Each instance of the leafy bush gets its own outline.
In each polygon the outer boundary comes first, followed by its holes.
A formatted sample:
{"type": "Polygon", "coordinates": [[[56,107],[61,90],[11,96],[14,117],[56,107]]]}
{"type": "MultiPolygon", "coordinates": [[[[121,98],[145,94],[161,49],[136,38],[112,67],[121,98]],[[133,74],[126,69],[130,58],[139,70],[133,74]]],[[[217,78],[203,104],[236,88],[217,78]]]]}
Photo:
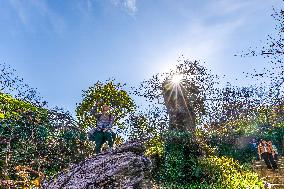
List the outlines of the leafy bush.
{"type": "Polygon", "coordinates": [[[204,183],[197,183],[181,184],[165,183],[166,184],[161,184],[161,185],[157,187],[160,189],[217,189],[217,186],[213,186],[212,184],[204,183]]]}
{"type": "MultiPolygon", "coordinates": [[[[253,189],[258,189],[263,188],[263,182],[259,179],[257,174],[252,172],[247,166],[241,165],[236,161],[231,158],[225,157],[210,156],[208,157],[204,157],[198,160],[191,168],[192,171],[198,172],[198,177],[190,181],[184,182],[181,181],[177,182],[173,182],[173,180],[164,180],[159,186],[160,189],[237,189],[244,189],[248,188],[253,189]]],[[[174,176],[177,176],[178,171],[172,171],[169,173],[173,174],[172,178],[176,178],[174,176]]],[[[176,163],[180,162],[180,164],[189,160],[183,160],[176,161],[176,163]]],[[[178,168],[174,170],[179,170],[178,168]]]]}
{"type": "Polygon", "coordinates": [[[200,177],[201,172],[198,166],[198,157],[200,156],[201,152],[198,144],[190,132],[174,131],[170,131],[165,134],[165,149],[162,166],[159,172],[158,179],[162,181],[173,183],[177,183],[182,184],[189,183],[196,180],[200,177]]]}
{"type": "Polygon", "coordinates": [[[252,159],[253,159],[256,157],[257,153],[258,152],[254,151],[248,142],[245,142],[242,147],[238,147],[236,144],[236,142],[238,138],[243,138],[240,136],[238,137],[234,136],[235,139],[234,142],[230,142],[223,140],[218,139],[214,139],[214,135],[212,138],[211,136],[210,146],[215,147],[217,152],[219,156],[227,156],[239,161],[242,163],[250,163],[252,159]]]}
{"type": "Polygon", "coordinates": [[[218,157],[217,155],[212,155],[214,150],[208,151],[208,146],[206,146],[204,150],[204,145],[189,132],[183,132],[171,131],[166,133],[165,138],[165,148],[164,155],[160,160],[160,167],[159,171],[156,171],[154,177],[158,182],[161,182],[160,188],[195,189],[216,189],[255,188],[255,189],[263,187],[263,183],[258,177],[258,175],[250,170],[250,167],[245,164],[240,164],[239,161],[233,159],[225,156],[218,157]]]}
{"type": "Polygon", "coordinates": [[[52,176],[68,166],[69,164],[78,162],[82,160],[92,152],[92,144],[85,141],[86,137],[86,134],[76,126],[67,125],[67,120],[63,120],[63,118],[58,118],[68,116],[64,113],[52,112],[50,110],[38,107],[28,102],[14,98],[9,95],[0,93],[0,168],[0,180],[7,183],[0,183],[7,188],[13,186],[21,187],[35,185],[41,181],[44,176],[52,176]],[[52,118],[50,116],[51,112],[54,114],[52,118]],[[59,114],[59,117],[53,117],[59,114]]]}
{"type": "Polygon", "coordinates": [[[206,158],[203,158],[199,161],[202,171],[207,182],[219,184],[219,187],[229,189],[242,188],[246,189],[247,188],[253,188],[257,189],[259,188],[263,188],[263,182],[259,179],[257,174],[248,169],[246,166],[242,165],[237,161],[232,158],[229,158],[224,156],[220,157],[214,156],[210,156],[206,158]]]}

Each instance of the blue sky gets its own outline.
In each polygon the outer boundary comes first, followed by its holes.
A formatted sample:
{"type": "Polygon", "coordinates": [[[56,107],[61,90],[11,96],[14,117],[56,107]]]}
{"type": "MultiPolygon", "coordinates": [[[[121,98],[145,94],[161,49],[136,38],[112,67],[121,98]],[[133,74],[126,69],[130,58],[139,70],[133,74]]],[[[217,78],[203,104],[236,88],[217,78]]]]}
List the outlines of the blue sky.
{"type": "Polygon", "coordinates": [[[80,102],[82,92],[98,80],[104,81],[109,78],[114,78],[131,86],[135,86],[141,81],[158,72],[166,71],[174,66],[178,58],[181,54],[190,59],[197,59],[206,62],[206,66],[210,68],[214,74],[227,75],[223,80],[233,82],[240,85],[252,82],[244,79],[240,74],[244,71],[252,71],[254,67],[261,68],[266,62],[261,58],[245,58],[237,57],[233,55],[246,49],[250,46],[259,46],[269,33],[275,33],[273,29],[275,24],[271,15],[273,6],[276,8],[283,7],[283,1],[279,0],[204,0],[200,1],[192,0],[67,0],[63,1],[51,0],[1,0],[0,5],[0,61],[5,62],[17,70],[17,74],[33,87],[37,88],[41,95],[48,101],[50,106],[58,106],[74,112],[75,104],[80,102]],[[235,78],[240,78],[236,82],[235,78]]]}

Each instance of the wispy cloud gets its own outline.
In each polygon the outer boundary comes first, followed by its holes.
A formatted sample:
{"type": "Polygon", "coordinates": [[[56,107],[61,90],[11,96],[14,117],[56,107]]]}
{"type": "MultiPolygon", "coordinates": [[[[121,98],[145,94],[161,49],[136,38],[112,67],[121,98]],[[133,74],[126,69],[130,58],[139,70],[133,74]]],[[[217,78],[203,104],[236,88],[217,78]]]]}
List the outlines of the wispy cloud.
{"type": "Polygon", "coordinates": [[[64,20],[49,7],[44,0],[32,0],[28,1],[14,0],[9,0],[9,2],[20,22],[21,23],[23,24],[27,31],[34,32],[39,31],[37,30],[47,31],[51,31],[59,33],[61,33],[64,28],[65,24],[64,25],[64,20]]]}
{"type": "Polygon", "coordinates": [[[137,4],[136,0],[112,0],[110,1],[114,4],[113,5],[123,8],[128,14],[133,16],[135,15],[137,11],[137,7],[136,4],[137,4]]]}
{"type": "MultiPolygon", "coordinates": [[[[176,37],[170,40],[171,42],[167,45],[167,49],[164,50],[163,54],[158,54],[155,62],[161,62],[153,69],[159,70],[162,68],[166,70],[172,67],[179,55],[183,55],[187,58],[192,59],[196,59],[207,62],[208,67],[217,72],[224,73],[226,69],[228,70],[234,67],[236,71],[240,68],[231,62],[235,60],[229,58],[229,56],[233,57],[237,50],[236,46],[240,44],[245,44],[245,40],[241,40],[238,36],[243,35],[244,31],[248,32],[249,27],[256,27],[259,23],[255,23],[256,19],[254,18],[261,12],[266,12],[270,10],[272,11],[272,4],[274,3],[268,2],[269,3],[264,2],[261,4],[256,0],[247,1],[243,0],[236,2],[232,0],[217,0],[202,7],[201,7],[199,11],[189,17],[187,22],[188,26],[182,28],[176,37]],[[255,25],[251,26],[253,21],[255,25]],[[201,11],[204,14],[200,14],[201,11]]],[[[245,35],[242,39],[247,39],[245,35]]]]}
{"type": "Polygon", "coordinates": [[[29,22],[29,15],[28,17],[26,9],[22,6],[22,5],[21,1],[15,0],[11,0],[9,1],[11,6],[12,6],[15,11],[15,12],[18,17],[18,18],[23,25],[28,26],[29,22]]]}
{"type": "Polygon", "coordinates": [[[204,10],[208,12],[216,15],[220,15],[224,16],[230,14],[236,14],[245,16],[254,14],[257,11],[265,9],[267,10],[268,7],[271,6],[279,4],[279,5],[284,2],[282,2],[277,0],[266,1],[252,0],[249,1],[245,0],[234,1],[236,0],[218,0],[214,1],[210,1],[204,10]]]}
{"type": "MultiPolygon", "coordinates": [[[[220,60],[224,53],[228,53],[230,47],[231,48],[231,44],[235,43],[234,36],[237,35],[238,31],[248,23],[246,22],[248,14],[246,14],[239,16],[232,16],[235,12],[247,10],[249,5],[252,5],[243,2],[235,3],[230,7],[223,1],[218,1],[218,5],[212,4],[203,7],[198,11],[198,15],[192,14],[191,17],[187,17],[187,21],[188,25],[180,28],[178,34],[173,39],[169,39],[169,44],[167,44],[162,55],[157,53],[157,57],[161,57],[153,61],[162,63],[157,65],[154,69],[161,70],[162,67],[166,71],[173,66],[179,55],[183,55],[187,58],[200,60],[215,64],[213,66],[214,67],[220,70],[222,66],[220,60]],[[219,17],[221,16],[226,16],[226,19],[215,19],[215,17],[219,17]],[[205,14],[200,14],[201,11],[205,14]]],[[[208,66],[212,68],[212,65],[208,66]]]]}
{"type": "Polygon", "coordinates": [[[136,4],[136,0],[124,0],[124,6],[130,13],[135,14],[135,13],[137,10],[136,4]]]}
{"type": "Polygon", "coordinates": [[[93,5],[91,0],[86,0],[87,8],[89,12],[91,9],[92,9],[93,5]]]}
{"type": "Polygon", "coordinates": [[[183,55],[187,58],[193,60],[198,60],[205,61],[209,63],[213,63],[214,61],[214,66],[220,68],[219,62],[218,60],[223,53],[228,51],[226,49],[230,47],[231,37],[241,27],[246,23],[243,19],[238,19],[233,21],[229,21],[225,23],[221,23],[213,25],[209,25],[199,20],[197,21],[192,21],[190,25],[178,34],[175,38],[170,40],[161,53],[156,53],[153,61],[158,63],[151,68],[155,72],[166,71],[172,68],[175,64],[178,56],[183,55]]]}

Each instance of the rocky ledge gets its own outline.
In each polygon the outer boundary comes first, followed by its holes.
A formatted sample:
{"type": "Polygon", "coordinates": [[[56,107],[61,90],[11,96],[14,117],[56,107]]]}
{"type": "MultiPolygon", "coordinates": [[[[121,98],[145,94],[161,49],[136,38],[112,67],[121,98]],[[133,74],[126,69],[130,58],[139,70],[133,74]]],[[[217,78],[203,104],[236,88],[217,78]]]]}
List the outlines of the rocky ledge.
{"type": "Polygon", "coordinates": [[[95,156],[69,168],[69,170],[63,172],[54,177],[49,180],[43,182],[43,188],[50,189],[109,189],[120,188],[135,189],[144,188],[149,184],[145,182],[150,175],[152,165],[150,160],[143,155],[145,150],[144,146],[140,143],[136,141],[131,141],[133,142],[128,142],[113,150],[109,150],[95,156]]]}

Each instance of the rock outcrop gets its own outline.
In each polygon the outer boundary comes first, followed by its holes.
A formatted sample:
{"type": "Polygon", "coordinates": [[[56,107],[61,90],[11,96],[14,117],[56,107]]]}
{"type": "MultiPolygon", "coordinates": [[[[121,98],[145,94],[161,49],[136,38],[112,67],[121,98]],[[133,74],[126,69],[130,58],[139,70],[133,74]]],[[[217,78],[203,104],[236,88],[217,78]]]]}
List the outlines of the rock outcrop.
{"type": "Polygon", "coordinates": [[[150,160],[143,155],[145,149],[141,143],[134,141],[128,142],[121,146],[116,149],[107,151],[97,155],[78,164],[73,166],[67,171],[63,172],[59,174],[53,178],[43,183],[43,188],[50,189],[111,189],[118,188],[134,189],[145,188],[145,182],[150,174],[151,169],[152,165],[150,160]]]}

